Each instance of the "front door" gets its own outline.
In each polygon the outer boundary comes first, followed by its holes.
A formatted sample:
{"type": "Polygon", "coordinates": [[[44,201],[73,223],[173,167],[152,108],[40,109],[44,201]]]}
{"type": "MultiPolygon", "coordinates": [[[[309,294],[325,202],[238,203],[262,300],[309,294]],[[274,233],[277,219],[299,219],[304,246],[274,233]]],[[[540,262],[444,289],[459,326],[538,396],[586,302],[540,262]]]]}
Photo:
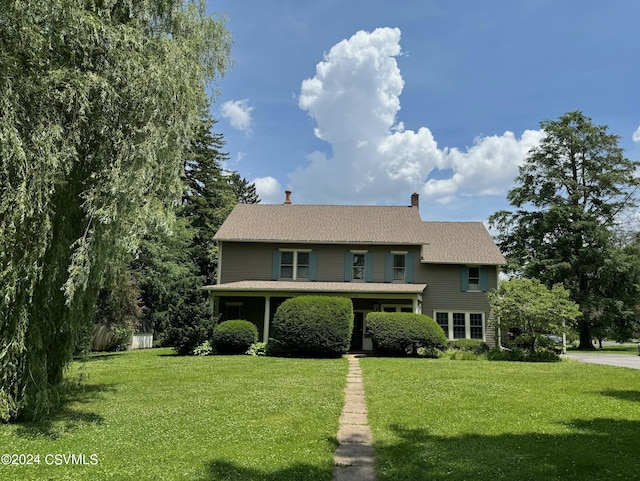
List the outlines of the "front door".
{"type": "Polygon", "coordinates": [[[365,312],[354,312],[354,323],[351,340],[350,351],[362,351],[363,349],[364,326],[365,312]]]}

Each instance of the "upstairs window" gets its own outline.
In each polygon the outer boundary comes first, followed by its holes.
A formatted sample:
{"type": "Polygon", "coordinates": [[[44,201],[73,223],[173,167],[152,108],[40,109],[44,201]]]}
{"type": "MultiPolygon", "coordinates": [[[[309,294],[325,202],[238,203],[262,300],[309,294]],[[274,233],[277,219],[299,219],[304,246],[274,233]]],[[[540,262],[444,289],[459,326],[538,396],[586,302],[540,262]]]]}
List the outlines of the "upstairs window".
{"type": "Polygon", "coordinates": [[[460,277],[462,291],[477,292],[486,292],[488,289],[488,275],[489,271],[488,266],[462,266],[460,277]]]}
{"type": "Polygon", "coordinates": [[[475,291],[480,290],[480,267],[468,267],[468,290],[475,291]]]}
{"type": "Polygon", "coordinates": [[[392,252],[387,253],[385,260],[385,282],[406,283],[413,283],[413,254],[408,252],[390,251],[392,252]]]}
{"type": "Polygon", "coordinates": [[[316,274],[317,257],[315,252],[310,250],[303,250],[283,249],[274,251],[273,256],[273,273],[272,278],[275,280],[315,280],[316,274]]]}
{"type": "Polygon", "coordinates": [[[373,279],[373,254],[367,251],[349,251],[345,253],[344,264],[344,280],[347,282],[371,282],[373,279]]]}
{"type": "Polygon", "coordinates": [[[364,281],[365,277],[365,253],[353,253],[352,258],[352,280],[357,280],[364,281]]]}

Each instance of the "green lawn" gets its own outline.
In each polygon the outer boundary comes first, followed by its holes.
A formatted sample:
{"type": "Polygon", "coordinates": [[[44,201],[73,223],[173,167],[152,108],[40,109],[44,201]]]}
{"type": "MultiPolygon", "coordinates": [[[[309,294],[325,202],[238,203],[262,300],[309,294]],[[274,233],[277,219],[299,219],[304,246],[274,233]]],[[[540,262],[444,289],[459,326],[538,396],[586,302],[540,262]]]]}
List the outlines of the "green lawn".
{"type": "Polygon", "coordinates": [[[578,481],[638,479],[638,456],[640,452],[640,371],[566,361],[559,363],[547,364],[409,359],[366,358],[361,361],[369,410],[369,420],[373,430],[377,481],[421,480],[479,481],[510,480],[578,481]]]}
{"type": "MultiPolygon", "coordinates": [[[[85,387],[74,392],[60,413],[46,422],[0,425],[0,443],[2,453],[40,454],[40,464],[26,466],[0,465],[0,480],[80,480],[184,480],[195,481],[218,480],[331,480],[339,417],[342,408],[347,367],[346,360],[284,359],[246,356],[173,357],[170,350],[164,349],[95,356],[82,368],[88,377],[85,387]],[[58,465],[70,454],[84,454],[87,465],[58,465]]],[[[74,377],[79,364],[71,368],[70,378],[74,377]]]]}
{"type": "Polygon", "coordinates": [[[632,343],[614,344],[605,344],[602,349],[598,348],[594,350],[580,350],[576,348],[568,348],[568,354],[573,352],[583,354],[593,353],[594,354],[627,354],[638,355],[638,342],[630,342],[632,343]]]}

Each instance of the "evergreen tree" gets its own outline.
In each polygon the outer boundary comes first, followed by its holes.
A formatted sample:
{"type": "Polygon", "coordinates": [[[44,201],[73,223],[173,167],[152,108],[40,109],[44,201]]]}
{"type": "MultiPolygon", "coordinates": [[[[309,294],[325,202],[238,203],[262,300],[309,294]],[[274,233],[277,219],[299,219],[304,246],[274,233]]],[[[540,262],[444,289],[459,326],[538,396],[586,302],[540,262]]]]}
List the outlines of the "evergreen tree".
{"type": "Polygon", "coordinates": [[[603,296],[599,289],[604,266],[611,258],[612,239],[611,234],[619,213],[635,204],[635,193],[640,183],[636,173],[640,163],[626,158],[618,145],[619,137],[608,133],[606,126],[594,126],[590,119],[577,110],[566,114],[555,121],[545,120],[540,124],[546,135],[541,144],[530,152],[516,179],[517,186],[508,193],[508,200],[516,210],[496,212],[490,219],[491,225],[499,230],[498,242],[509,263],[509,269],[531,278],[537,278],[549,287],[561,282],[571,293],[572,299],[581,307],[582,316],[577,321],[581,348],[591,348],[593,330],[597,323],[603,296]]]}

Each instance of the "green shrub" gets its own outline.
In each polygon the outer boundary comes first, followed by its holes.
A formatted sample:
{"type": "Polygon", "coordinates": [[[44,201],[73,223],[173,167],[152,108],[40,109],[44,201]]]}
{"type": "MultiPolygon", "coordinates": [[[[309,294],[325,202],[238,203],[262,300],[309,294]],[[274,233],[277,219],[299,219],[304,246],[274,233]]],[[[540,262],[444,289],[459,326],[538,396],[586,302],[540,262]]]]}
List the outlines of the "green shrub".
{"type": "Polygon", "coordinates": [[[214,350],[213,349],[209,341],[208,340],[197,346],[193,351],[193,355],[198,356],[208,356],[212,354],[214,350]]]}
{"type": "Polygon", "coordinates": [[[487,354],[487,359],[494,361],[506,361],[529,362],[558,362],[560,359],[556,353],[550,350],[542,348],[536,348],[534,352],[526,349],[518,348],[501,350],[500,348],[491,349],[487,354]]]}
{"type": "Polygon", "coordinates": [[[350,299],[342,297],[320,296],[301,296],[286,300],[277,309],[272,325],[272,335],[267,350],[270,355],[291,355],[336,356],[348,352],[353,325],[353,307],[350,299]]]}
{"type": "Polygon", "coordinates": [[[169,324],[165,332],[163,343],[167,346],[172,346],[178,355],[188,355],[192,354],[194,350],[210,337],[216,321],[211,314],[211,310],[205,297],[201,296],[199,292],[194,295],[178,301],[175,306],[170,306],[167,313],[169,321],[169,324]]]}
{"type": "Polygon", "coordinates": [[[211,345],[219,354],[242,354],[246,352],[253,343],[257,342],[258,338],[258,334],[257,327],[251,322],[244,320],[229,320],[221,323],[214,328],[211,338],[211,345]]]}
{"type": "Polygon", "coordinates": [[[462,351],[470,351],[476,354],[482,354],[488,352],[490,349],[488,345],[484,342],[480,340],[472,339],[456,339],[448,343],[448,347],[455,350],[462,351]]]}
{"type": "Polygon", "coordinates": [[[487,358],[486,354],[482,353],[478,354],[472,350],[462,350],[450,348],[442,354],[442,358],[452,360],[460,361],[460,360],[464,361],[473,360],[471,361],[480,360],[486,360],[487,358]]]}
{"type": "Polygon", "coordinates": [[[422,314],[408,313],[398,313],[372,312],[367,315],[366,324],[376,351],[384,354],[399,355],[417,355],[419,347],[432,348],[443,350],[446,346],[447,340],[440,326],[430,317],[422,314]]]}
{"type": "Polygon", "coordinates": [[[437,359],[442,357],[445,353],[440,349],[433,347],[419,347],[416,352],[418,357],[426,358],[431,359],[437,359]]]}
{"type": "Polygon", "coordinates": [[[266,354],[266,349],[267,343],[265,342],[254,342],[249,348],[246,352],[247,355],[256,356],[265,356],[266,354]]]}

